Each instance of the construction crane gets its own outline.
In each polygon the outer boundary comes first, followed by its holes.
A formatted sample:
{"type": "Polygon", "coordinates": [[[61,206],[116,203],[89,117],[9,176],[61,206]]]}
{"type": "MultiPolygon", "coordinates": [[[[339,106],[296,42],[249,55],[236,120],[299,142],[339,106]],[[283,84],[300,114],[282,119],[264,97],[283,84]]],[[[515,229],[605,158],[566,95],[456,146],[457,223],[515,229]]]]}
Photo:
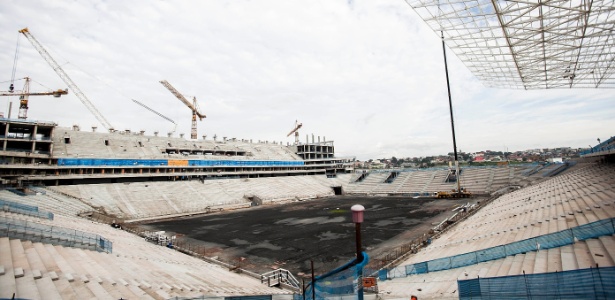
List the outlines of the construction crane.
{"type": "Polygon", "coordinates": [[[199,111],[196,99],[194,96],[192,103],[189,101],[170,84],[165,79],[159,82],[164,86],[174,95],[189,108],[191,109],[192,113],[191,139],[197,139],[197,120],[196,122],[197,116],[201,122],[203,118],[207,117],[199,111]]]}
{"type": "Polygon", "coordinates": [[[20,95],[20,104],[18,116],[19,119],[26,119],[27,117],[28,104],[29,96],[35,96],[50,95],[56,97],[56,98],[64,95],[68,94],[68,90],[63,90],[59,89],[55,91],[47,92],[30,92],[30,78],[25,76],[25,82],[24,87],[22,91],[16,91],[0,92],[0,96],[13,96],[20,95]]]}
{"type": "Polygon", "coordinates": [[[172,129],[171,133],[174,133],[177,125],[176,122],[169,118],[156,111],[143,103],[134,99],[132,99],[133,102],[137,104],[151,112],[172,123],[173,125],[174,123],[173,131],[172,129]]]}
{"type": "Polygon", "coordinates": [[[295,144],[299,144],[299,134],[298,130],[302,127],[302,123],[300,123],[296,120],[294,129],[289,133],[288,133],[287,137],[294,133],[295,137],[295,144]]]}
{"type": "Polygon", "coordinates": [[[89,100],[85,95],[71,79],[68,75],[38,41],[34,37],[29,31],[28,28],[23,28],[25,29],[19,30],[31,43],[52,68],[67,85],[69,89],[73,91],[78,98],[105,128],[111,132],[113,132],[114,128],[89,100]]]}

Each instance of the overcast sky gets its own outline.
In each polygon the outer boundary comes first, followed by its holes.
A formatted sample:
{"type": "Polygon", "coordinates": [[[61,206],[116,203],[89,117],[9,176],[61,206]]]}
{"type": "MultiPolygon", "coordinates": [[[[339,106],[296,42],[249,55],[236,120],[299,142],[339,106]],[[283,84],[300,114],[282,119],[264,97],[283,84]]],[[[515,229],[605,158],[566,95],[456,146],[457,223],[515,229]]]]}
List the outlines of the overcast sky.
{"type": "MultiPolygon", "coordinates": [[[[122,0],[94,1],[4,0],[0,2],[0,91],[8,90],[18,38],[20,44],[15,78],[32,77],[31,92],[68,87],[18,30],[27,27],[105,117],[116,129],[165,133],[173,129],[172,124],[132,102],[134,98],[178,123],[176,135],[183,132],[190,137],[191,111],[158,82],[165,79],[190,99],[195,96],[206,118],[198,124],[199,138],[203,135],[244,139],[293,142],[293,137],[286,137],[297,120],[303,124],[300,134],[301,142],[310,134],[334,140],[338,156],[355,156],[359,159],[436,155],[453,151],[444,66],[440,39],[403,0],[355,1],[322,0],[304,1],[285,0],[233,1],[168,1],[122,0]]],[[[498,151],[567,146],[586,147],[613,135],[615,126],[615,89],[510,90],[485,88],[449,50],[449,67],[458,149],[471,152],[488,149],[498,151]]],[[[45,96],[31,97],[28,118],[53,121],[62,126],[80,125],[86,131],[93,125],[103,128],[73,93],[59,98],[45,96]]],[[[0,110],[7,114],[9,100],[13,102],[12,118],[17,117],[18,97],[0,97],[0,110]]],[[[15,80],[16,89],[22,89],[24,80],[15,80]]]]}

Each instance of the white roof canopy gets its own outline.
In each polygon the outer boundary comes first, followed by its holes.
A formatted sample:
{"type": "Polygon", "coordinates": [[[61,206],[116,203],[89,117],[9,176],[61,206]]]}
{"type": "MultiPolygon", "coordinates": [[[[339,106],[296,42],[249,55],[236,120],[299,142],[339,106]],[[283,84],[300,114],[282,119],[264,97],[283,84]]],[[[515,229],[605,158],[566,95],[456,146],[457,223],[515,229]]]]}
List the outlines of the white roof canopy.
{"type": "Polygon", "coordinates": [[[567,1],[545,0],[512,1],[494,0],[405,0],[440,37],[441,30],[447,45],[486,86],[501,88],[531,89],[572,88],[615,88],[614,72],[615,58],[615,2],[611,0],[577,0],[567,1]]]}

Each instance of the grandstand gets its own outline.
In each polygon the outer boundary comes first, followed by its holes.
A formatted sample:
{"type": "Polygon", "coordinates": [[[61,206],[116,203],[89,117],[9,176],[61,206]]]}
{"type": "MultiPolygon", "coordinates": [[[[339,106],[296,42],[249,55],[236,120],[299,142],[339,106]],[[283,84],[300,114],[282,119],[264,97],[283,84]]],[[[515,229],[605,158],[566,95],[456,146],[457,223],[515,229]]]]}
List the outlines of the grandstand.
{"type": "MultiPolygon", "coordinates": [[[[266,294],[288,294],[292,292],[266,286],[253,278],[230,272],[226,269],[187,255],[180,255],[174,250],[154,245],[129,233],[103,224],[95,223],[80,218],[59,215],[53,220],[44,220],[7,212],[0,212],[2,218],[25,221],[48,226],[58,226],[63,228],[94,233],[107,237],[113,242],[113,253],[107,253],[79,248],[57,245],[53,238],[43,238],[38,241],[0,237],[0,298],[11,298],[14,292],[21,299],[167,299],[172,297],[223,296],[266,294]]],[[[2,233],[12,230],[11,223],[3,222],[2,233]]]]}
{"type": "MultiPolygon", "coordinates": [[[[430,196],[435,192],[442,191],[449,191],[457,188],[457,182],[446,181],[449,171],[446,167],[445,168],[397,170],[393,171],[381,170],[368,173],[361,182],[356,180],[344,187],[347,194],[373,194],[430,196]],[[399,173],[392,181],[387,181],[391,173],[399,173]]],[[[524,186],[534,181],[541,180],[551,174],[529,174],[529,170],[562,167],[568,167],[564,164],[536,165],[532,164],[512,167],[464,167],[459,177],[463,188],[477,195],[487,195],[509,186],[524,186]]]]}
{"type": "Polygon", "coordinates": [[[277,177],[211,180],[203,181],[194,180],[120,183],[69,185],[46,187],[47,190],[80,199],[92,207],[103,207],[107,213],[122,219],[130,220],[160,216],[198,213],[219,208],[229,209],[244,208],[252,206],[255,198],[260,200],[261,204],[291,200],[320,198],[335,195],[330,187],[326,178],[313,176],[292,176],[287,178],[277,177]]]}
{"type": "Polygon", "coordinates": [[[566,173],[499,197],[474,214],[431,241],[429,245],[397,266],[381,272],[381,278],[386,280],[380,282],[379,287],[381,292],[392,298],[408,297],[415,295],[422,299],[458,299],[462,291],[457,281],[477,278],[511,276],[568,271],[590,268],[615,266],[615,240],[613,222],[615,215],[615,167],[611,164],[586,164],[566,173]]]}
{"type": "MultiPolygon", "coordinates": [[[[312,199],[325,199],[336,194],[359,195],[430,197],[435,192],[455,189],[456,182],[448,180],[449,169],[380,170],[353,172],[350,158],[336,158],[330,141],[301,147],[233,139],[188,141],[181,138],[152,136],[124,131],[108,133],[86,132],[76,128],[61,128],[52,123],[2,119],[3,130],[0,172],[5,189],[0,191],[0,298],[16,297],[30,299],[135,298],[154,299],[272,295],[281,299],[297,296],[299,286],[290,273],[255,274],[207,257],[198,258],[178,252],[198,254],[175,245],[173,249],[151,243],[136,235],[112,226],[200,214],[312,199]]],[[[470,281],[477,278],[514,278],[518,275],[553,274],[566,271],[583,273],[585,268],[604,269],[615,265],[613,225],[615,214],[615,170],[611,153],[613,140],[609,139],[585,153],[581,163],[547,164],[463,168],[457,178],[466,190],[490,199],[479,206],[465,206],[470,211],[460,219],[447,219],[424,234],[425,248],[411,247],[391,264],[378,271],[378,292],[370,297],[401,298],[417,295],[422,299],[456,298],[477,292],[466,288],[487,283],[470,281]],[[440,228],[449,221],[458,223],[440,228]]]]}
{"type": "Polygon", "coordinates": [[[280,300],[296,291],[297,282],[291,282],[292,275],[271,274],[265,285],[260,275],[243,270],[241,274],[228,269],[233,267],[211,259],[206,261],[177,251],[190,253],[190,249],[171,249],[150,243],[131,233],[118,229],[117,222],[150,220],[291,201],[327,197],[335,194],[334,186],[339,188],[350,179],[350,158],[334,157],[332,140],[303,145],[300,153],[296,147],[261,141],[256,142],[234,139],[188,141],[182,138],[152,136],[127,131],[106,133],[81,131],[79,127],[62,128],[51,122],[2,119],[0,172],[5,189],[0,191],[2,207],[0,219],[0,298],[47,299],[158,299],[202,297],[232,297],[250,295],[276,295],[280,300]],[[83,217],[95,217],[113,224],[115,228],[83,217]]]}

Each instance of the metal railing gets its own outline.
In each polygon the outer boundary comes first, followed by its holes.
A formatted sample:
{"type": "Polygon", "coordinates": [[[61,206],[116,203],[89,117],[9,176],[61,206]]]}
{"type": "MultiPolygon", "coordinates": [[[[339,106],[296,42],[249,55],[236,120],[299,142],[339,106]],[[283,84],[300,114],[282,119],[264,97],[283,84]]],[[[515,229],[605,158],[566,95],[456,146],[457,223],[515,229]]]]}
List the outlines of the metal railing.
{"type": "Polygon", "coordinates": [[[482,262],[494,260],[532,251],[556,248],[572,244],[576,241],[580,241],[603,236],[615,234],[615,218],[601,220],[564,230],[511,243],[452,256],[407,265],[403,265],[389,270],[385,269],[379,272],[379,276],[381,280],[392,278],[405,277],[415,274],[420,274],[437,271],[446,270],[472,265],[482,262]]]}
{"type": "Polygon", "coordinates": [[[4,217],[0,217],[0,236],[9,238],[29,240],[35,242],[39,242],[78,248],[93,250],[100,252],[112,253],[112,242],[105,238],[99,235],[80,231],[56,226],[52,226],[34,222],[4,217]]]}
{"type": "Polygon", "coordinates": [[[52,220],[55,218],[53,213],[41,210],[36,206],[32,206],[5,200],[0,199],[0,207],[3,211],[21,214],[40,218],[52,220]]]}
{"type": "Polygon", "coordinates": [[[298,290],[300,290],[301,286],[298,280],[293,276],[291,272],[285,269],[280,268],[263,274],[261,274],[261,283],[266,283],[269,287],[278,285],[283,284],[293,287],[298,290]]]}

